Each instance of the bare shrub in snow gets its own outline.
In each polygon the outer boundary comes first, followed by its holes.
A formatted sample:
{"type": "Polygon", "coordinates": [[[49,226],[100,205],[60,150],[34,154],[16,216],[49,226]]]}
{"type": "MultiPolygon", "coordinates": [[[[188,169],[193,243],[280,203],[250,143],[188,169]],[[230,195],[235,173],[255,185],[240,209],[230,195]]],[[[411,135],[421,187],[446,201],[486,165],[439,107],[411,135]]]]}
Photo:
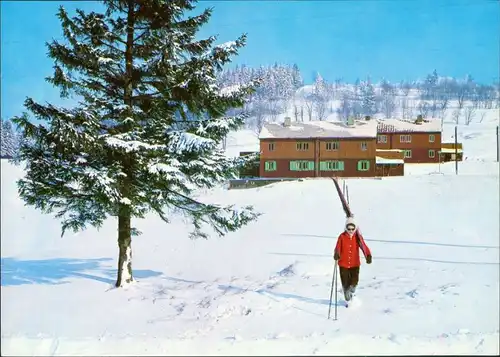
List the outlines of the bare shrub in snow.
{"type": "Polygon", "coordinates": [[[476,110],[474,106],[469,106],[464,108],[464,120],[466,125],[469,125],[473,120],[475,116],[476,112],[476,110]]]}
{"type": "Polygon", "coordinates": [[[459,124],[459,121],[462,114],[462,111],[459,107],[452,112],[452,118],[455,123],[455,124],[459,124]]]}
{"type": "Polygon", "coordinates": [[[417,110],[418,114],[422,115],[423,118],[427,118],[431,108],[430,107],[429,103],[425,101],[420,101],[417,107],[417,110]]]}
{"type": "Polygon", "coordinates": [[[309,121],[312,121],[315,103],[315,100],[313,96],[312,95],[308,95],[304,98],[304,102],[306,109],[306,111],[308,118],[309,121]]]}

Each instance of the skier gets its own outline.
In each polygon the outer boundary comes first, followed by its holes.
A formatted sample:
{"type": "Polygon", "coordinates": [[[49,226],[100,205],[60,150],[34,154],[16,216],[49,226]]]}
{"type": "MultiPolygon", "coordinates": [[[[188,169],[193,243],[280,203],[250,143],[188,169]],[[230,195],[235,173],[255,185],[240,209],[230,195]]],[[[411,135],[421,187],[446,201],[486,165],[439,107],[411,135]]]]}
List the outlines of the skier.
{"type": "Polygon", "coordinates": [[[340,234],[334,252],[334,260],[338,261],[340,273],[341,283],[343,288],[345,300],[350,301],[356,289],[359,279],[360,260],[359,253],[359,249],[361,249],[366,259],[367,264],[371,264],[372,258],[371,253],[363,238],[357,231],[357,227],[353,217],[348,217],[345,226],[345,231],[340,234]]]}

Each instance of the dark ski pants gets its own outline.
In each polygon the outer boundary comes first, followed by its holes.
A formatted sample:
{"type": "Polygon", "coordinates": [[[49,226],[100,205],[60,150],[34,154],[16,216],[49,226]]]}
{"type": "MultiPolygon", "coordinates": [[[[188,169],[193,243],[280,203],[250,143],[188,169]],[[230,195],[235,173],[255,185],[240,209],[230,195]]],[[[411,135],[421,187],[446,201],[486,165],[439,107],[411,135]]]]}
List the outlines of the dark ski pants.
{"type": "Polygon", "coordinates": [[[356,267],[348,268],[339,267],[341,282],[343,289],[344,293],[350,289],[354,291],[358,283],[359,279],[359,273],[360,267],[356,267]]]}

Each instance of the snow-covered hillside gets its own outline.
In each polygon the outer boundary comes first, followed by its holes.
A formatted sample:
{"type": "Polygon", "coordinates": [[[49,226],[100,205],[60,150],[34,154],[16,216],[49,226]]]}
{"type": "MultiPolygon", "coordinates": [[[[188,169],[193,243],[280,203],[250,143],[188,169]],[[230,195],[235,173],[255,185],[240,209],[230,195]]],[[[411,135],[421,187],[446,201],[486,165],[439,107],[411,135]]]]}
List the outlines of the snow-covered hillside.
{"type": "MultiPolygon", "coordinates": [[[[347,309],[339,301],[337,322],[327,318],[335,239],[343,228],[345,217],[332,182],[326,178],[280,183],[254,189],[226,191],[222,188],[202,194],[215,202],[252,204],[263,214],[258,221],[224,238],[192,241],[188,237],[189,228],[181,218],[174,218],[169,226],[153,216],[136,223],[144,234],[133,240],[136,283],[125,289],[112,289],[116,268],[116,223],[110,219],[99,231],[92,229],[60,238],[59,222],[24,205],[17,196],[15,180],[22,175],[21,169],[2,160],[1,215],[2,292],[1,301],[2,352],[6,355],[150,355],[221,354],[232,355],[339,354],[499,354],[499,177],[494,144],[495,117],[460,128],[460,139],[464,144],[466,160],[459,164],[459,175],[454,175],[454,162],[436,166],[408,165],[407,176],[382,179],[347,179],[351,206],[373,255],[373,263],[367,266],[363,259],[357,296],[358,304],[347,309]]],[[[228,142],[228,149],[243,151],[246,134],[242,131],[238,140],[228,142]]],[[[446,136],[453,132],[445,124],[446,136]]]]}

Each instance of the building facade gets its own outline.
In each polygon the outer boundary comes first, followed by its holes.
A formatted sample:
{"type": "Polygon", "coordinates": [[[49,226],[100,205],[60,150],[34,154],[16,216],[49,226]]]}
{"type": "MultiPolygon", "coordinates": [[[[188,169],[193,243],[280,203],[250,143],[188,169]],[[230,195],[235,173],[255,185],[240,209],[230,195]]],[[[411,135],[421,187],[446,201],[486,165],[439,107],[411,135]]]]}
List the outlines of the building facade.
{"type": "Polygon", "coordinates": [[[404,161],[407,163],[439,163],[442,137],[441,132],[441,123],[437,120],[433,120],[425,121],[421,119],[414,122],[405,121],[394,119],[380,120],[377,129],[377,148],[382,149],[396,149],[403,150],[404,154],[404,161]]]}
{"type": "Polygon", "coordinates": [[[259,136],[260,144],[260,177],[267,178],[320,177],[353,177],[404,176],[404,163],[437,163],[445,161],[462,159],[462,146],[456,151],[460,153],[449,157],[443,157],[445,150],[452,151],[442,141],[441,124],[439,120],[425,120],[420,117],[415,121],[407,121],[395,119],[374,120],[366,116],[365,120],[351,120],[347,123],[320,121],[292,123],[288,117],[283,124],[269,123],[264,125],[259,136]]]}
{"type": "Polygon", "coordinates": [[[263,128],[259,137],[260,141],[260,177],[331,177],[335,176],[354,177],[373,177],[376,173],[376,131],[377,125],[376,121],[353,122],[349,124],[334,122],[315,122],[275,124],[266,124],[263,128]]]}

